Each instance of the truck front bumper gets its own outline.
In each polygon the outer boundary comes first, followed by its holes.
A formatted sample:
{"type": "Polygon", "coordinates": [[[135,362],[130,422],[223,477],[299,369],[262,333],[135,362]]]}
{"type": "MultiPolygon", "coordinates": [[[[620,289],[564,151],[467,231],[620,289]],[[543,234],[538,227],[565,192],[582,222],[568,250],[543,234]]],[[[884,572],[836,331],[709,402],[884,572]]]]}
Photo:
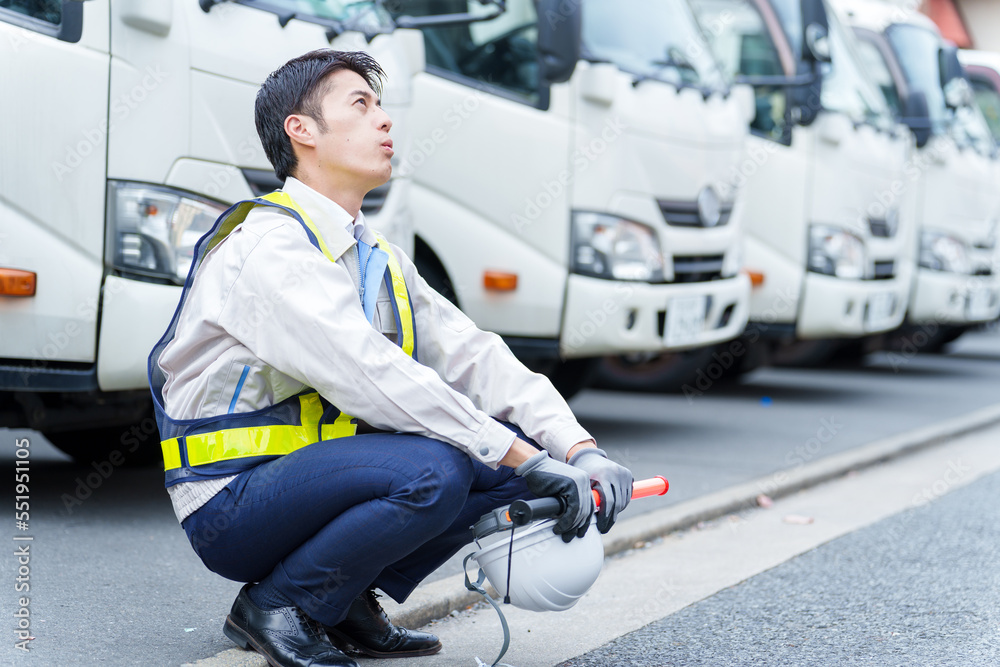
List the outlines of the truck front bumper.
{"type": "Polygon", "coordinates": [[[1000,317],[1000,276],[972,276],[921,269],[917,273],[913,298],[907,317],[908,323],[917,325],[934,324],[967,325],[989,322],[1000,317]]]}
{"type": "Polygon", "coordinates": [[[578,275],[569,275],[559,352],[566,358],[578,358],[647,351],[652,352],[691,349],[733,339],[743,331],[748,317],[750,285],[747,275],[740,274],[733,278],[704,282],[680,284],[655,284],[604,280],[578,275]]]}
{"type": "Polygon", "coordinates": [[[858,337],[893,330],[901,324],[905,316],[910,289],[910,275],[900,276],[885,280],[848,280],[815,273],[806,273],[799,314],[796,324],[796,337],[800,339],[818,339],[858,337]]]}

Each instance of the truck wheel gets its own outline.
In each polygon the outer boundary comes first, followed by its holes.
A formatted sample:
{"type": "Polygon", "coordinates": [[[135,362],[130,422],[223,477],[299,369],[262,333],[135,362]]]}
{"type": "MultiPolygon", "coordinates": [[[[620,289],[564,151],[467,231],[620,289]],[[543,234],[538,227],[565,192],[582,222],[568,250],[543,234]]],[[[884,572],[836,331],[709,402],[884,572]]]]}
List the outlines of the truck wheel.
{"type": "Polygon", "coordinates": [[[848,341],[834,340],[810,340],[808,341],[797,341],[790,343],[776,346],[773,352],[772,364],[781,367],[818,368],[829,365],[841,349],[846,345],[848,341]]]}
{"type": "MultiPolygon", "coordinates": [[[[693,385],[698,379],[700,370],[708,374],[708,366],[716,362],[712,356],[716,349],[714,345],[694,350],[659,354],[652,357],[624,355],[606,357],[601,360],[595,378],[594,387],[630,391],[659,392],[681,392],[686,385],[693,385]]],[[[739,375],[740,371],[734,363],[734,368],[724,368],[720,365],[721,373],[708,375],[713,381],[726,380],[739,375]]]]}
{"type": "Polygon", "coordinates": [[[558,361],[543,372],[563,397],[567,401],[585,388],[593,386],[593,381],[600,359],[596,358],[583,358],[558,361]]]}
{"type": "Polygon", "coordinates": [[[914,353],[928,353],[935,354],[944,352],[944,348],[950,343],[956,340],[969,329],[963,326],[949,326],[943,325],[930,332],[925,329],[915,325],[909,325],[890,333],[885,349],[891,352],[914,353]]]}
{"type": "Polygon", "coordinates": [[[418,238],[416,242],[416,251],[414,259],[414,264],[419,275],[427,282],[430,287],[446,298],[457,307],[459,307],[458,299],[451,282],[444,268],[426,245],[418,238]]]}
{"type": "Polygon", "coordinates": [[[163,464],[159,437],[154,423],[154,432],[141,437],[128,438],[123,445],[122,438],[130,432],[134,424],[56,432],[44,432],[43,435],[56,447],[81,464],[108,462],[112,465],[126,467],[144,467],[163,464]]]}

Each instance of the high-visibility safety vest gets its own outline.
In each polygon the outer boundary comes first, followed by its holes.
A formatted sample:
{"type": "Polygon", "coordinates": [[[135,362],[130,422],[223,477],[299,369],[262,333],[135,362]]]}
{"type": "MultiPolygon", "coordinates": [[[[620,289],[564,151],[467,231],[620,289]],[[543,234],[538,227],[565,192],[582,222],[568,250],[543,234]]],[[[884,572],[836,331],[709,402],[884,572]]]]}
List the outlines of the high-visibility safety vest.
{"type": "MultiPolygon", "coordinates": [[[[337,259],[328,249],[319,231],[306,213],[285,192],[276,191],[259,198],[237,202],[219,217],[212,229],[199,240],[180,300],[167,331],[152,350],[148,362],[148,374],[160,436],[167,487],[183,482],[230,476],[318,441],[354,435],[357,429],[356,420],[341,411],[310,389],[263,409],[251,412],[185,420],[171,419],[164,410],[162,392],[166,377],[158,364],[161,353],[174,336],[179,316],[197,271],[206,255],[243,221],[252,209],[258,206],[274,207],[288,213],[303,226],[311,243],[331,262],[337,259]]],[[[383,278],[390,296],[397,326],[397,344],[411,357],[416,358],[415,326],[408,293],[400,265],[384,238],[378,235],[381,248],[389,255],[383,278]]]]}

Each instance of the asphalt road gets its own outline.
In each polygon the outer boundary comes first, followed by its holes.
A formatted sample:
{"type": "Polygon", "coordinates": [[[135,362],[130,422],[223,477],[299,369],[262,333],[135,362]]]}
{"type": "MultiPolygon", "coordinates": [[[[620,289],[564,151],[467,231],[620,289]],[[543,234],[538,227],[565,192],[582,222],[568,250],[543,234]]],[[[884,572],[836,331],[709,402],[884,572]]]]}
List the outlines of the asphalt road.
{"type": "Polygon", "coordinates": [[[1000,474],[994,474],[942,498],[840,538],[586,654],[563,663],[561,667],[683,667],[728,665],[740,666],[795,667],[840,665],[992,667],[1000,663],[1000,565],[1000,474]]]}
{"type": "MultiPolygon", "coordinates": [[[[837,370],[766,369],[751,375],[736,387],[713,386],[694,397],[586,391],[571,403],[581,420],[613,458],[631,467],[639,479],[661,473],[672,481],[669,495],[633,503],[627,513],[649,511],[915,428],[948,419],[1000,401],[1000,335],[995,331],[967,335],[946,355],[875,357],[866,368],[837,370]]],[[[27,656],[12,649],[13,641],[0,642],[0,661],[4,664],[115,665],[178,664],[217,653],[232,646],[219,630],[239,585],[209,573],[193,553],[174,517],[158,471],[123,469],[100,462],[83,466],[70,462],[35,433],[0,430],[0,451],[6,466],[13,467],[15,440],[26,436],[31,442],[31,524],[25,535],[33,535],[31,569],[32,652],[27,656]]],[[[0,559],[0,578],[15,580],[17,564],[13,558],[0,559]]],[[[7,585],[0,599],[3,609],[15,609],[17,594],[7,585]]],[[[3,492],[13,498],[12,475],[4,475],[3,492]]],[[[8,532],[17,534],[12,521],[8,532]]]]}

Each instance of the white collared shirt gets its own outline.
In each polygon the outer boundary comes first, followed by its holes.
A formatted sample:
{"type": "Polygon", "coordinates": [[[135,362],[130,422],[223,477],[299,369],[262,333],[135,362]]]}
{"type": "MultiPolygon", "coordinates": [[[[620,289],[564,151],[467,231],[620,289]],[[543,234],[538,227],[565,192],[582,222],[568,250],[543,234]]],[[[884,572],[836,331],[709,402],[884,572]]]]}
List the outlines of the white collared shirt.
{"type": "MultiPolygon", "coordinates": [[[[381,280],[374,321],[369,325],[358,297],[357,239],[376,246],[377,240],[360,213],[355,221],[342,207],[292,177],[283,188],[311,218],[337,262],[330,262],[312,245],[299,222],[277,209],[258,207],[217,246],[207,254],[191,286],[172,341],[165,348],[158,362],[166,377],[163,393],[166,413],[173,419],[189,419],[260,410],[312,387],[341,410],[380,429],[419,434],[447,442],[494,469],[513,443],[514,435],[498,421],[514,423],[562,462],[573,445],[591,438],[548,379],[525,368],[496,334],[479,330],[468,317],[427,285],[399,247],[389,244],[402,267],[415,320],[419,362],[406,355],[391,339],[398,333],[388,291],[381,280]]],[[[208,484],[216,493],[227,480],[178,484],[169,489],[180,521],[211,497],[182,488],[208,484]]]]}

